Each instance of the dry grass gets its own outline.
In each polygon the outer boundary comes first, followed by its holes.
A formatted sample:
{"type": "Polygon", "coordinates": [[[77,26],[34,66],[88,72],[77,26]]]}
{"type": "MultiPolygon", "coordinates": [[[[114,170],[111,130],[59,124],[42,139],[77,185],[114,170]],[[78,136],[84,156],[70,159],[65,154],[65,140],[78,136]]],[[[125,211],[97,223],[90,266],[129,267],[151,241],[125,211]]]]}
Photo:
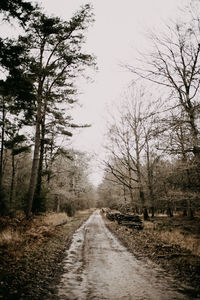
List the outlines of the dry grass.
{"type": "Polygon", "coordinates": [[[54,226],[58,224],[67,220],[71,220],[70,219],[67,215],[67,214],[63,212],[64,213],[58,213],[52,212],[50,213],[49,213],[42,217],[42,220],[45,225],[54,226]]]}
{"type": "Polygon", "coordinates": [[[178,245],[183,248],[190,250],[194,255],[200,255],[200,240],[198,236],[193,234],[187,235],[183,234],[178,230],[173,230],[172,232],[166,231],[158,233],[161,239],[162,240],[170,244],[174,244],[178,245]]]}
{"type": "Polygon", "coordinates": [[[154,230],[155,228],[155,227],[154,223],[147,221],[143,221],[144,225],[144,229],[147,230],[154,230]]]}
{"type": "Polygon", "coordinates": [[[11,228],[7,228],[1,232],[0,235],[0,246],[4,245],[15,244],[16,242],[20,242],[22,239],[22,237],[19,232],[15,231],[11,228]]]}
{"type": "Polygon", "coordinates": [[[88,209],[76,211],[75,215],[81,215],[90,214],[96,209],[93,208],[89,208],[91,209],[88,209]]]}
{"type": "Polygon", "coordinates": [[[200,239],[199,235],[191,233],[190,234],[186,233],[185,234],[183,230],[176,229],[166,230],[159,230],[159,227],[155,224],[151,222],[145,220],[144,225],[144,230],[149,231],[153,231],[157,238],[169,244],[174,245],[178,245],[182,248],[184,248],[191,251],[193,255],[200,255],[200,239]]]}
{"type": "Polygon", "coordinates": [[[26,220],[24,215],[18,215],[17,218],[5,218],[1,220],[4,225],[3,229],[0,233],[0,247],[5,247],[13,246],[19,242],[23,243],[28,244],[33,241],[38,243],[42,243],[44,239],[56,235],[56,225],[61,224],[67,221],[67,224],[75,218],[82,218],[86,215],[89,215],[93,210],[85,210],[83,211],[77,211],[74,217],[68,217],[66,213],[62,212],[62,213],[51,212],[36,216],[29,220],[26,220]]]}
{"type": "Polygon", "coordinates": [[[3,229],[0,233],[0,246],[7,247],[15,244],[19,242],[27,242],[30,238],[39,239],[42,241],[43,237],[54,232],[55,225],[59,224],[70,219],[66,213],[56,213],[52,212],[44,215],[36,216],[32,219],[27,221],[23,215],[16,218],[6,218],[0,221],[4,224],[3,229]]]}

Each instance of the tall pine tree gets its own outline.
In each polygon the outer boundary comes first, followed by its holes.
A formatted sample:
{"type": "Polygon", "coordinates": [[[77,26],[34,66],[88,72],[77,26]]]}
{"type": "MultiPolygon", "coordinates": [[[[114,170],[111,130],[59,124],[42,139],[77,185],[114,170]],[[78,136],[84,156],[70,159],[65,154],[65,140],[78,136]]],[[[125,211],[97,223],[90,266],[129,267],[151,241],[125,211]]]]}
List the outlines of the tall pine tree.
{"type": "Polygon", "coordinates": [[[71,20],[67,22],[55,17],[48,17],[43,14],[37,12],[34,17],[27,31],[28,33],[26,37],[20,37],[21,45],[26,46],[32,56],[32,63],[29,72],[34,77],[35,83],[36,109],[35,132],[34,151],[30,183],[27,198],[28,204],[27,213],[27,217],[30,217],[37,180],[39,164],[41,144],[41,129],[49,109],[52,104],[59,103],[64,103],[67,98],[62,93],[67,85],[73,84],[73,80],[83,70],[85,66],[91,65],[95,62],[92,56],[82,52],[82,46],[84,42],[84,36],[83,34],[92,20],[91,6],[85,5],[82,9],[73,16],[71,20]],[[54,97],[52,97],[53,93],[55,93],[54,97]],[[58,95],[60,92],[60,98],[58,95]],[[50,97],[46,95],[51,95],[50,97]]]}

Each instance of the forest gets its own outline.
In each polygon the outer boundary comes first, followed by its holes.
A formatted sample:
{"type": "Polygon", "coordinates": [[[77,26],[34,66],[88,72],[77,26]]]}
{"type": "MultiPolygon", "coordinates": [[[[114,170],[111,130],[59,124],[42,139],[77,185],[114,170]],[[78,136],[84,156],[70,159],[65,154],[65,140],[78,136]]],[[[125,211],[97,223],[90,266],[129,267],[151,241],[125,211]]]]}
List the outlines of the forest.
{"type": "Polygon", "coordinates": [[[169,24],[164,33],[149,35],[153,46],[150,52],[141,54],[138,60],[138,65],[124,65],[122,67],[133,74],[133,83],[122,96],[121,105],[113,110],[107,130],[107,142],[105,146],[106,157],[102,163],[104,170],[104,178],[96,191],[89,180],[89,158],[87,154],[76,150],[70,147],[70,139],[76,129],[91,126],[87,124],[80,124],[72,119],[70,111],[78,101],[77,81],[88,68],[95,68],[95,57],[82,51],[85,40],[84,34],[94,20],[91,6],[82,7],[68,22],[56,17],[50,17],[43,13],[41,8],[30,3],[19,1],[3,1],[0,8],[2,19],[10,25],[17,22],[23,32],[15,39],[1,38],[0,59],[1,70],[0,93],[1,108],[0,115],[0,146],[0,207],[1,215],[12,214],[19,210],[24,210],[28,219],[34,213],[50,210],[67,210],[70,215],[77,209],[95,206],[93,199],[98,196],[98,206],[107,206],[122,210],[143,213],[145,219],[156,213],[167,213],[171,218],[175,212],[191,217],[200,210],[199,192],[200,186],[199,166],[200,162],[199,122],[199,85],[200,20],[197,13],[191,12],[187,22],[169,24]]]}
{"type": "MultiPolygon", "coordinates": [[[[179,21],[169,21],[162,31],[148,32],[149,47],[141,49],[133,62],[122,62],[119,68],[131,76],[131,82],[119,96],[120,100],[104,113],[107,125],[102,153],[91,153],[79,150],[73,144],[72,139],[75,134],[93,126],[73,117],[73,109],[80,105],[81,92],[79,82],[98,72],[98,57],[86,51],[88,29],[95,23],[96,2],[82,5],[67,21],[55,15],[48,15],[42,7],[32,1],[20,0],[0,0],[0,23],[7,28],[17,28],[15,37],[1,33],[0,38],[0,299],[36,299],[150,299],[154,300],[183,299],[199,299],[200,259],[200,113],[200,1],[188,1],[188,6],[179,12],[179,21]],[[91,178],[91,169],[95,167],[98,159],[103,175],[102,180],[96,187],[91,178]]],[[[102,1],[105,10],[108,4],[102,1]]]]}
{"type": "Polygon", "coordinates": [[[184,216],[193,217],[195,213],[199,214],[200,204],[199,192],[200,188],[200,175],[199,170],[200,164],[199,115],[200,117],[199,95],[200,79],[199,75],[200,65],[199,55],[200,49],[200,21],[198,12],[199,4],[197,2],[196,11],[190,11],[189,20],[180,23],[172,22],[166,25],[166,30],[161,33],[149,33],[148,37],[151,41],[152,47],[150,51],[139,54],[137,64],[123,64],[124,68],[133,74],[133,83],[121,97],[121,103],[111,114],[107,134],[107,142],[105,147],[107,156],[104,161],[105,173],[103,181],[99,187],[100,198],[105,199],[104,206],[109,206],[116,209],[127,210],[139,213],[143,213],[144,219],[148,219],[149,214],[164,213],[171,217],[175,214],[180,214],[184,216]]]}
{"type": "MultiPolygon", "coordinates": [[[[1,70],[0,93],[0,131],[0,207],[1,215],[12,214],[19,210],[25,211],[27,218],[33,213],[49,210],[67,210],[70,215],[77,209],[86,208],[96,205],[92,199],[98,196],[98,205],[145,214],[144,218],[148,218],[149,212],[153,217],[156,212],[165,213],[172,217],[174,213],[181,213],[185,216],[192,216],[199,211],[200,205],[199,193],[200,185],[199,167],[200,159],[199,126],[199,51],[200,20],[197,13],[191,12],[187,22],[169,24],[164,33],[156,34],[152,32],[149,36],[153,46],[151,52],[139,54],[138,65],[124,65],[122,67],[133,74],[133,83],[122,96],[121,105],[112,112],[107,131],[107,142],[105,146],[106,157],[102,163],[104,170],[104,178],[96,191],[88,179],[89,171],[89,158],[87,154],[76,150],[70,147],[70,139],[76,129],[91,126],[87,124],[80,124],[72,119],[70,111],[78,101],[77,81],[88,68],[95,68],[95,57],[82,51],[85,40],[84,34],[94,20],[91,7],[87,4],[68,21],[46,15],[39,6],[33,6],[30,2],[18,1],[3,1],[0,8],[2,19],[10,25],[17,22],[22,32],[16,39],[1,38],[0,59],[1,70]]],[[[197,12],[199,7],[197,2],[197,12]]]]}
{"type": "Polygon", "coordinates": [[[93,188],[88,179],[88,168],[89,158],[87,154],[73,149],[70,145],[70,139],[76,129],[91,126],[74,121],[71,116],[71,110],[76,104],[78,100],[77,81],[84,73],[86,69],[95,67],[95,58],[82,50],[85,40],[85,32],[93,21],[93,16],[90,5],[83,6],[68,22],[59,18],[47,16],[39,6],[33,6],[30,2],[18,0],[14,1],[1,1],[0,10],[2,20],[10,25],[18,23],[21,33],[16,39],[6,38],[0,38],[0,63],[1,69],[0,92],[0,192],[0,212],[2,216],[8,214],[14,216],[17,211],[24,211],[28,219],[32,213],[44,212],[50,210],[59,211],[66,210],[70,216],[75,210],[89,207],[93,188]]]}

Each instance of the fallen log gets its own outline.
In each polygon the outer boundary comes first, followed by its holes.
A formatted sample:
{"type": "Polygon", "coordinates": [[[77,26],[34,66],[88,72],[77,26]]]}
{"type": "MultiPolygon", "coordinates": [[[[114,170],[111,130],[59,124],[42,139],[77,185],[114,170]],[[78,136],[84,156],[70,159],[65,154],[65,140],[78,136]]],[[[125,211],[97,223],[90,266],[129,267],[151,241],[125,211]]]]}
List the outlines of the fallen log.
{"type": "Polygon", "coordinates": [[[142,221],[140,217],[136,215],[132,214],[123,214],[119,212],[108,212],[107,211],[106,216],[110,221],[117,221],[119,225],[129,227],[127,228],[132,228],[140,230],[143,229],[142,221]]]}
{"type": "Polygon", "coordinates": [[[142,221],[140,217],[136,215],[130,214],[131,215],[127,214],[121,214],[121,215],[117,217],[117,220],[119,224],[122,222],[133,222],[142,223],[142,221]]]}
{"type": "Polygon", "coordinates": [[[108,212],[107,211],[106,216],[109,220],[114,221],[118,219],[120,214],[122,213],[118,213],[108,212]]]}
{"type": "Polygon", "coordinates": [[[143,225],[141,223],[131,222],[124,221],[119,224],[122,226],[126,226],[126,227],[135,229],[142,230],[143,229],[143,225]]]}

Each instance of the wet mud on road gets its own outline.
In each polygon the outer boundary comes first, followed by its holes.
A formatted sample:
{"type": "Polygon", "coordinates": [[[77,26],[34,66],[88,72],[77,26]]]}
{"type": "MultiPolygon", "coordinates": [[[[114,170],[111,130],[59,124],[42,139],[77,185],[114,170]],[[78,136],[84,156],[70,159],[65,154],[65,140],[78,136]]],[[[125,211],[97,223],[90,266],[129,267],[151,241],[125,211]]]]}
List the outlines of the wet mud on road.
{"type": "Polygon", "coordinates": [[[71,247],[66,252],[66,258],[64,261],[64,272],[58,287],[59,300],[82,300],[97,299],[101,300],[105,299],[114,300],[120,299],[151,300],[193,299],[185,294],[184,288],[167,275],[164,271],[151,263],[146,263],[137,259],[130,253],[127,250],[106,227],[99,211],[95,211],[85,223],[78,229],[74,235],[71,247]]]}

